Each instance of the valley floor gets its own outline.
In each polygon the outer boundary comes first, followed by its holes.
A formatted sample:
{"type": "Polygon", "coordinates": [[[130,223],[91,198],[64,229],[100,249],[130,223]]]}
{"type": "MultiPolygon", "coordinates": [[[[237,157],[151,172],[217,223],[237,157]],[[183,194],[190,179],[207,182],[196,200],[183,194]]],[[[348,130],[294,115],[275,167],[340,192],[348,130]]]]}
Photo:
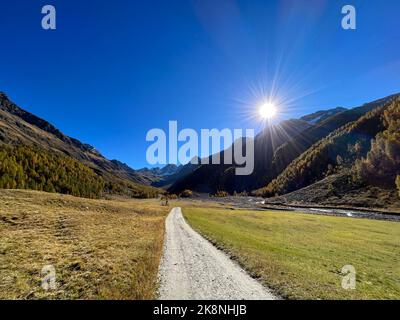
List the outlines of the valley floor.
{"type": "Polygon", "coordinates": [[[284,298],[295,299],[400,299],[400,222],[369,220],[278,211],[259,211],[238,209],[208,208],[193,207],[189,204],[183,207],[184,216],[190,225],[217,246],[225,251],[251,274],[284,298]],[[342,268],[349,265],[354,266],[356,273],[356,286],[354,290],[342,288],[343,279],[342,268]]]}
{"type": "Polygon", "coordinates": [[[172,207],[181,207],[186,221],[197,231],[227,253],[252,275],[274,291],[277,296],[290,299],[400,299],[400,223],[395,221],[383,221],[311,214],[283,211],[257,211],[253,209],[242,209],[220,201],[180,200],[170,201],[170,207],[161,205],[160,199],[138,200],[117,199],[111,200],[92,200],[57,194],[23,190],[0,190],[0,299],[157,299],[157,275],[163,248],[166,216],[172,207]],[[341,271],[344,265],[354,265],[357,281],[355,290],[344,290],[341,285],[343,278],[341,271]],[[54,274],[56,287],[52,290],[42,289],[43,279],[54,274]]]}
{"type": "Polygon", "coordinates": [[[0,190],[0,299],[150,299],[155,297],[158,267],[162,251],[164,232],[164,222],[169,209],[160,205],[160,200],[92,200],[63,195],[32,191],[10,190],[0,190]],[[51,276],[54,271],[56,288],[47,291],[42,288],[42,282],[46,275],[51,276]]]}

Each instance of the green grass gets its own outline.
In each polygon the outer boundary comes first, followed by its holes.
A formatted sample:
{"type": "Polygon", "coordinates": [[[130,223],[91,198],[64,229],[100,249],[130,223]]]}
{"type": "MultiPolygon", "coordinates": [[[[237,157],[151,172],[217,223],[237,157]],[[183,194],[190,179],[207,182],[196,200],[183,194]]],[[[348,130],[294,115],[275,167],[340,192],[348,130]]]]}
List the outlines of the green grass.
{"type": "Polygon", "coordinates": [[[282,297],[292,299],[400,299],[400,223],[393,222],[369,220],[284,212],[233,210],[213,208],[196,208],[187,206],[183,208],[185,218],[199,232],[226,251],[254,276],[271,288],[282,297]],[[346,290],[341,287],[342,277],[341,270],[344,265],[353,265],[356,270],[356,290],[346,290]]]}

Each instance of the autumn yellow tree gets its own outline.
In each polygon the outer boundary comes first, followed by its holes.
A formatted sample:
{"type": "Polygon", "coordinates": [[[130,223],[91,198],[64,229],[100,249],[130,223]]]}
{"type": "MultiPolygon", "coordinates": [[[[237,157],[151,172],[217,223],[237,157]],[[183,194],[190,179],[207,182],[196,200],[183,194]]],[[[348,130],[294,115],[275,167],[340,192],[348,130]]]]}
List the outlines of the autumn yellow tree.
{"type": "Polygon", "coordinates": [[[371,144],[371,148],[366,157],[357,163],[357,168],[363,180],[373,184],[377,184],[390,187],[394,187],[396,182],[398,186],[398,181],[397,177],[400,173],[400,100],[398,99],[383,113],[384,121],[387,129],[377,135],[371,144]]]}
{"type": "Polygon", "coordinates": [[[56,192],[91,198],[96,198],[100,197],[104,189],[104,182],[102,178],[93,172],[93,170],[74,159],[57,153],[44,150],[34,146],[22,145],[12,146],[2,145],[0,148],[0,188],[17,189],[30,189],[51,192],[56,192]]]}
{"type": "Polygon", "coordinates": [[[397,175],[396,183],[399,194],[400,197],[400,174],[398,177],[397,175]]]}

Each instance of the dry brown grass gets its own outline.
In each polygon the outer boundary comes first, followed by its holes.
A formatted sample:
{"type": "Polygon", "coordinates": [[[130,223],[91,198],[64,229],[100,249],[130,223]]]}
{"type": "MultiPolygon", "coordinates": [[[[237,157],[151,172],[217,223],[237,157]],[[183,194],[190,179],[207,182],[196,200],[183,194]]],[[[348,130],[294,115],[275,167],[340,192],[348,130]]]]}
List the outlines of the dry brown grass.
{"type": "Polygon", "coordinates": [[[10,190],[0,190],[0,299],[153,299],[155,295],[158,266],[161,254],[164,234],[164,220],[170,208],[162,206],[159,200],[92,200],[63,195],[32,191],[10,190]],[[41,271],[44,265],[53,265],[56,270],[57,289],[46,291],[41,288],[42,277],[41,271]]]}

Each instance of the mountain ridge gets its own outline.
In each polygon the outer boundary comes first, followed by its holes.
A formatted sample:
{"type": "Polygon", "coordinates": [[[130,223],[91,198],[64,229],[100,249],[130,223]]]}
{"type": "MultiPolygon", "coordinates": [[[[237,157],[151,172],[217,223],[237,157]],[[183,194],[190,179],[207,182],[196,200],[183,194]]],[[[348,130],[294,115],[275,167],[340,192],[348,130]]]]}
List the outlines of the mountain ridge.
{"type": "Polygon", "coordinates": [[[395,94],[362,105],[362,106],[350,109],[338,108],[320,111],[303,117],[299,119],[286,120],[274,127],[276,129],[266,128],[255,137],[255,168],[253,174],[249,176],[235,176],[233,170],[234,166],[224,165],[201,165],[195,170],[188,175],[174,183],[168,190],[171,192],[179,193],[185,189],[201,192],[214,193],[218,191],[226,191],[230,193],[247,191],[248,192],[260,188],[266,185],[274,179],[294,160],[314,144],[328,135],[335,130],[346,124],[356,120],[368,112],[394,98],[395,94]],[[322,118],[313,125],[303,119],[311,118],[314,119],[319,116],[322,118]],[[284,133],[279,134],[279,131],[283,128],[284,133]],[[330,116],[324,117],[322,116],[331,113],[330,116]],[[301,126],[296,129],[296,125],[301,126]]]}
{"type": "MultiPolygon", "coordinates": [[[[185,189],[189,189],[200,192],[207,192],[212,193],[221,190],[227,191],[233,193],[234,191],[238,192],[250,190],[251,185],[254,183],[261,186],[265,183],[264,176],[260,175],[261,171],[268,170],[268,161],[272,156],[272,151],[278,147],[289,137],[296,136],[300,132],[310,126],[308,122],[297,119],[292,119],[283,121],[279,124],[265,129],[256,136],[254,142],[255,158],[260,160],[255,162],[254,172],[249,176],[236,176],[235,171],[235,165],[221,163],[220,165],[207,164],[209,165],[201,164],[190,173],[184,177],[176,181],[168,190],[171,192],[179,192],[185,189]],[[235,184],[234,188],[230,187],[235,184]]],[[[220,154],[220,159],[224,159],[224,150],[220,154]]],[[[245,142],[243,147],[245,149],[245,142]]]]}
{"type": "MultiPolygon", "coordinates": [[[[49,122],[23,109],[10,100],[6,94],[2,92],[0,95],[0,144],[7,145],[21,145],[37,146],[49,152],[55,153],[75,159],[91,169],[105,180],[108,187],[110,184],[119,184],[118,190],[129,188],[135,192],[143,186],[152,184],[150,180],[125,164],[116,160],[112,161],[107,159],[98,151],[92,146],[70,137],[64,134],[49,122]]],[[[146,187],[146,190],[153,192],[152,187],[146,187]]]]}
{"type": "Polygon", "coordinates": [[[324,110],[320,110],[315,112],[308,115],[303,116],[298,119],[303,120],[308,122],[311,124],[316,124],[323,121],[331,116],[332,116],[338,113],[348,110],[348,109],[341,107],[337,107],[335,108],[324,110]]]}
{"type": "Polygon", "coordinates": [[[320,140],[295,160],[275,179],[265,187],[255,191],[254,195],[269,197],[279,196],[274,201],[315,203],[373,207],[400,206],[400,153],[400,96],[394,98],[383,105],[372,110],[357,120],[338,129],[325,138],[320,140]]]}

